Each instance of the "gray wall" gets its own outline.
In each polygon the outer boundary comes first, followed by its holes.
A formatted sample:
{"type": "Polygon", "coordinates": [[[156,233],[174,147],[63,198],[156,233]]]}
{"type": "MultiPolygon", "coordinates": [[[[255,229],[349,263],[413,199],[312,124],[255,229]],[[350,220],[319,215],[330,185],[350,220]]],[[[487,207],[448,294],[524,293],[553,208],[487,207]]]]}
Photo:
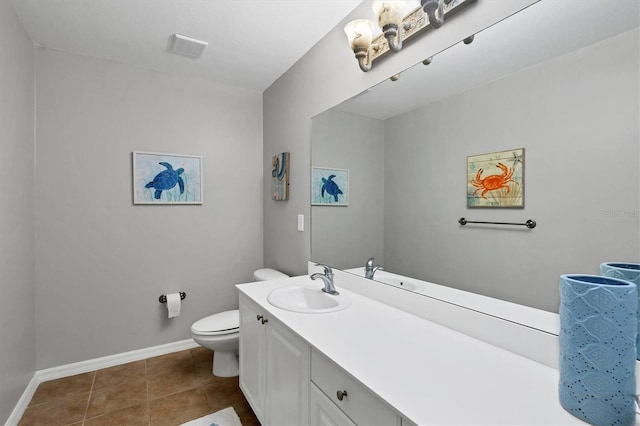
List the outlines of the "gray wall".
{"type": "Polygon", "coordinates": [[[561,273],[598,273],[598,264],[607,261],[638,261],[640,242],[639,106],[639,33],[637,29],[579,51],[563,56],[479,88],[386,121],[385,126],[385,219],[384,264],[387,269],[446,285],[557,312],[559,300],[558,280],[561,273]],[[525,209],[466,209],[466,156],[523,147],[525,151],[525,209]],[[539,226],[533,230],[469,226],[462,228],[456,222],[459,217],[475,220],[521,222],[532,217],[539,226]],[[416,204],[416,209],[406,210],[407,203],[416,204]],[[414,139],[414,134],[422,134],[424,138],[414,139]]]}
{"type": "Polygon", "coordinates": [[[33,163],[34,149],[34,92],[33,87],[34,73],[32,44],[7,0],[0,0],[0,85],[0,177],[3,184],[0,194],[0,292],[3,301],[0,310],[0,424],[5,422],[33,375],[36,363],[35,346],[34,276],[33,270],[34,260],[34,167],[33,163]]]}
{"type": "Polygon", "coordinates": [[[143,70],[120,64],[40,48],[36,54],[37,93],[36,262],[37,368],[41,369],[186,339],[195,320],[219,311],[238,307],[235,283],[251,281],[253,270],[262,266],[262,187],[261,94],[143,70]],[[203,206],[132,206],[131,154],[134,150],[203,156],[203,206]],[[158,302],[159,294],[186,291],[181,316],[168,321],[166,306],[158,302]]]}
{"type": "Polygon", "coordinates": [[[350,20],[371,15],[370,4],[366,1],[358,7],[319,42],[265,92],[263,105],[264,113],[264,152],[263,156],[264,180],[263,194],[264,204],[264,257],[266,266],[279,269],[290,274],[305,274],[310,256],[310,234],[307,227],[305,232],[298,232],[296,228],[297,214],[304,214],[308,221],[310,210],[310,159],[311,117],[316,115],[422,60],[537,1],[535,0],[508,0],[502,1],[478,1],[436,31],[431,31],[409,45],[399,53],[390,55],[375,64],[371,71],[364,73],[360,70],[344,36],[343,27],[350,20]],[[290,200],[286,202],[277,202],[270,199],[271,156],[289,150],[291,158],[290,200]]]}
{"type": "Polygon", "coordinates": [[[363,254],[382,260],[383,252],[384,198],[384,122],[350,113],[329,110],[313,118],[312,133],[312,152],[313,166],[317,166],[350,170],[349,188],[350,198],[348,207],[324,206],[312,206],[312,226],[311,255],[313,260],[343,269],[362,266],[366,259],[362,258],[363,254]]]}

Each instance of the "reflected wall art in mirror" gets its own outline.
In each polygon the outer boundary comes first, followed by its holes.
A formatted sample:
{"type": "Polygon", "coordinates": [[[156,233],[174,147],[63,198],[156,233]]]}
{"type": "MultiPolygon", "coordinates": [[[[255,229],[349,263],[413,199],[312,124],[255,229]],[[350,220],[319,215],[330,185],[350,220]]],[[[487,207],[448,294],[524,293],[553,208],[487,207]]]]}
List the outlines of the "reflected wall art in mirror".
{"type": "MultiPolygon", "coordinates": [[[[471,44],[460,43],[401,73],[398,81],[387,80],[312,119],[312,163],[350,170],[350,203],[345,209],[312,208],[311,260],[342,269],[362,268],[371,256],[387,272],[555,312],[559,306],[558,276],[569,273],[597,274],[600,263],[613,259],[637,263],[640,257],[639,90],[639,4],[636,0],[622,0],[603,12],[601,0],[541,1],[477,34],[471,44]],[[478,189],[468,179],[468,156],[511,150],[526,150],[526,204],[519,208],[470,208],[464,193],[478,189]],[[458,224],[460,217],[475,221],[523,223],[532,217],[538,222],[537,228],[458,224]]],[[[493,165],[475,180],[479,187],[486,176],[506,173],[493,165]]],[[[516,180],[518,163],[504,162],[508,178],[516,180]]],[[[508,182],[509,192],[521,185],[508,182]]]]}

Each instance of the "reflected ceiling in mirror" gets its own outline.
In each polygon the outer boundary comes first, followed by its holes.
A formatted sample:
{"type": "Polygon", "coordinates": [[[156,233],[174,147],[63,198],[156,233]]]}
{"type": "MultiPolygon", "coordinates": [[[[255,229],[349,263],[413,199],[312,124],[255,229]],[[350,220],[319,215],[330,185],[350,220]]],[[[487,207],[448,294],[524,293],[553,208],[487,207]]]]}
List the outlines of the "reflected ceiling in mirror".
{"type": "Polygon", "coordinates": [[[398,81],[386,80],[362,93],[334,107],[339,110],[382,120],[393,117],[483,85],[531,66],[582,48],[638,27],[638,1],[628,0],[616,3],[618,7],[608,9],[603,13],[603,1],[590,0],[547,1],[543,0],[477,34],[471,44],[467,45],[461,42],[433,57],[430,65],[418,64],[402,72],[398,81]]]}
{"type": "Polygon", "coordinates": [[[398,82],[388,80],[312,119],[312,164],[351,170],[351,202],[348,208],[312,207],[311,259],[342,269],[361,267],[373,256],[387,271],[555,312],[559,303],[558,276],[562,273],[596,273],[599,263],[615,260],[637,261],[640,253],[638,149],[639,128],[638,85],[638,22],[640,1],[622,0],[604,12],[601,0],[541,1],[478,34],[470,45],[459,43],[433,57],[431,65],[417,65],[403,72],[398,82]],[[467,212],[465,193],[466,156],[521,147],[528,149],[527,198],[525,211],[484,209],[467,212]],[[460,219],[517,222],[533,217],[538,223],[536,230],[459,226],[460,219]]]}

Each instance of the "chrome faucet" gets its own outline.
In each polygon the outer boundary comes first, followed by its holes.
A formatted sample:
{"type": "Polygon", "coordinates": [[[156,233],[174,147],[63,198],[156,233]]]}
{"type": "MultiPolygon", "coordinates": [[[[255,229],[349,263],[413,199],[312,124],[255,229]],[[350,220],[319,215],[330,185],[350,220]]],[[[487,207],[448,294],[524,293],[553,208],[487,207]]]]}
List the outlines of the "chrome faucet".
{"type": "Polygon", "coordinates": [[[379,269],[385,269],[381,267],[383,266],[378,265],[374,265],[374,258],[372,257],[367,260],[365,268],[365,278],[369,279],[373,279],[375,272],[379,269]]]}
{"type": "Polygon", "coordinates": [[[324,273],[315,273],[310,276],[311,280],[321,279],[324,283],[324,288],[321,290],[324,292],[333,295],[337,295],[340,293],[335,290],[333,279],[333,273],[331,267],[321,264],[316,264],[316,266],[320,266],[324,268],[324,273]]]}

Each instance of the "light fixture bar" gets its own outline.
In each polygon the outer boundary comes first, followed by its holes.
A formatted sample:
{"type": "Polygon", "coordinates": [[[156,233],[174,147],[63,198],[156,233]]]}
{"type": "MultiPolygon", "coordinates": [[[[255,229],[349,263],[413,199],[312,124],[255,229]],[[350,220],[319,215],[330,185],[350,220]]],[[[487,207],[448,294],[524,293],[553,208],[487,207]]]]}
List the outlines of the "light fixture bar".
{"type": "MultiPolygon", "coordinates": [[[[415,36],[429,30],[432,26],[422,8],[419,6],[403,18],[403,24],[399,30],[402,31],[402,38],[405,42],[415,36]]],[[[384,56],[391,50],[383,33],[373,40],[371,45],[375,47],[369,51],[369,59],[371,63],[376,60],[384,56]]],[[[443,15],[449,17],[460,11],[460,10],[476,0],[453,0],[448,4],[444,2],[443,15]]]]}
{"type": "Polygon", "coordinates": [[[476,0],[419,0],[422,6],[415,9],[401,20],[401,14],[405,4],[404,0],[375,0],[372,5],[372,9],[378,20],[378,25],[384,33],[372,40],[374,23],[367,19],[358,19],[347,23],[344,29],[351,49],[354,53],[360,68],[363,72],[370,71],[374,61],[386,55],[389,51],[396,52],[401,50],[404,42],[432,28],[440,28],[445,21],[445,17],[453,15],[459,11],[462,6],[466,6],[476,0]]]}

